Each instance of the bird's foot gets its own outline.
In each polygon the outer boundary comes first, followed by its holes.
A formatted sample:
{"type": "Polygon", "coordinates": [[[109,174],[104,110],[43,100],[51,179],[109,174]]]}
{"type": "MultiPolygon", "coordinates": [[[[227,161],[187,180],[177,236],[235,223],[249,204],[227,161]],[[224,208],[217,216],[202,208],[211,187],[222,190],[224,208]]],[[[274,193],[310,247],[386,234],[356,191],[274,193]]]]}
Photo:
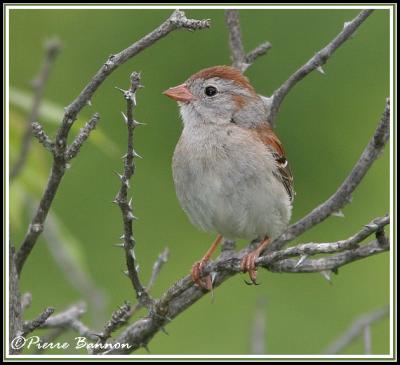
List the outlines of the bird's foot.
{"type": "Polygon", "coordinates": [[[198,261],[192,266],[191,273],[192,280],[200,287],[207,290],[207,291],[211,291],[212,289],[212,280],[211,275],[207,275],[206,277],[202,278],[201,278],[204,265],[209,261],[207,259],[203,259],[199,261],[198,261]]]}
{"type": "Polygon", "coordinates": [[[257,269],[255,263],[260,254],[259,250],[256,250],[252,252],[243,257],[240,266],[243,273],[248,272],[251,282],[246,281],[244,282],[248,285],[259,285],[256,280],[257,276],[257,269]]]}

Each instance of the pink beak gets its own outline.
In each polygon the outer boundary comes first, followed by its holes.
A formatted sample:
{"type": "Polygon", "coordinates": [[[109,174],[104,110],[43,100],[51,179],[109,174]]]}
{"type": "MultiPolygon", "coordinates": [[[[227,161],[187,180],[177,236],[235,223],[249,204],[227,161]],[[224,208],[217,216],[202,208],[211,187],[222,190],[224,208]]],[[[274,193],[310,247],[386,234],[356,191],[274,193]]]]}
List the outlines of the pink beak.
{"type": "Polygon", "coordinates": [[[174,100],[188,103],[189,102],[197,98],[190,92],[186,85],[187,84],[182,84],[175,87],[170,88],[163,92],[163,94],[173,99],[174,100]]]}

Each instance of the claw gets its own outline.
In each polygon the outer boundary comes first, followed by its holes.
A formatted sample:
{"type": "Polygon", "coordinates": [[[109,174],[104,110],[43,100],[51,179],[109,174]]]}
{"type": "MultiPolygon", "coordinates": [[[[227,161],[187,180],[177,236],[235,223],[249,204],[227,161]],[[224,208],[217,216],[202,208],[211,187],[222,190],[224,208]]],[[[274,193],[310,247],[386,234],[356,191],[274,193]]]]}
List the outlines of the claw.
{"type": "Polygon", "coordinates": [[[204,280],[201,279],[202,271],[203,267],[206,262],[207,261],[201,260],[200,260],[193,265],[191,272],[192,280],[200,287],[209,291],[212,289],[212,280],[210,275],[204,278],[204,280]]]}

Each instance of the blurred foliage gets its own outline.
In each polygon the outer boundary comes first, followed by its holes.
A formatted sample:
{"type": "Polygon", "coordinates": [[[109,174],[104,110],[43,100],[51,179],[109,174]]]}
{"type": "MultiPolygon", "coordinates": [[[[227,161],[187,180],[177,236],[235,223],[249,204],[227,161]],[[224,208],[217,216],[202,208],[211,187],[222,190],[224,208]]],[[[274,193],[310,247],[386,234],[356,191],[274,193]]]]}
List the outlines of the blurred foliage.
{"type": "MultiPolygon", "coordinates": [[[[141,70],[144,87],[137,95],[136,119],[148,125],[135,131],[136,149],[145,159],[139,160],[132,184],[135,215],[140,216],[134,227],[142,279],[147,282],[155,259],[166,245],[172,253],[154,288],[154,295],[159,295],[176,280],[187,274],[193,262],[201,257],[214,237],[192,227],[176,200],[171,173],[171,157],[181,129],[177,106],[161,94],[163,90],[179,83],[201,68],[230,62],[223,10],[186,10],[189,17],[212,19],[212,29],[196,32],[176,31],[122,66],[103,83],[89,106],[82,111],[73,133],[97,110],[101,116],[100,125],[67,171],[51,210],[75,238],[74,243],[99,288],[110,296],[108,314],[126,299],[136,302],[130,284],[121,273],[124,269],[123,253],[112,247],[121,234],[122,226],[119,210],[111,203],[120,184],[112,171],[122,169],[126,132],[120,111],[125,109],[124,100],[113,86],[126,87],[132,70],[141,70]]],[[[169,337],[158,333],[150,344],[151,354],[247,354],[249,350],[249,333],[258,297],[266,297],[267,347],[269,354],[318,354],[359,315],[389,303],[389,254],[383,254],[343,267],[330,285],[318,274],[274,274],[261,269],[259,276],[262,286],[246,287],[240,274],[217,289],[214,303],[208,295],[168,325],[169,337]]],[[[352,167],[371,136],[383,111],[385,99],[389,93],[389,11],[377,10],[370,16],[353,37],[338,50],[324,68],[326,75],[315,72],[297,85],[287,98],[278,117],[277,132],[284,144],[295,176],[296,197],[292,222],[297,220],[333,193],[352,167]]],[[[31,96],[29,82],[36,75],[43,58],[42,41],[56,34],[63,42],[64,46],[46,86],[41,121],[50,135],[54,134],[63,108],[75,97],[110,54],[118,52],[160,24],[172,12],[168,10],[109,9],[105,10],[11,10],[10,23],[10,164],[14,161],[19,148],[31,96]]],[[[347,21],[357,15],[357,10],[271,10],[241,10],[241,23],[245,46],[248,51],[267,39],[273,46],[268,55],[259,59],[246,73],[260,94],[269,95],[296,69],[336,35],[347,21]]],[[[331,241],[347,237],[374,218],[389,211],[389,147],[354,192],[352,203],[344,209],[345,218],[332,217],[295,241],[331,241]]],[[[33,292],[33,304],[25,315],[32,319],[48,305],[60,310],[82,298],[80,291],[72,287],[50,254],[42,236],[22,272],[21,290],[33,292]]],[[[25,233],[31,213],[27,203],[30,198],[39,199],[47,178],[52,157],[35,141],[22,174],[11,184],[10,199],[11,241],[18,245],[25,233]]],[[[389,319],[372,327],[373,354],[389,353],[389,319]]],[[[362,354],[363,347],[361,338],[345,350],[345,354],[362,354]]],[[[91,316],[87,315],[82,319],[98,330],[100,324],[91,322],[91,316]]],[[[66,334],[63,339],[72,338],[73,334],[66,334]]]]}

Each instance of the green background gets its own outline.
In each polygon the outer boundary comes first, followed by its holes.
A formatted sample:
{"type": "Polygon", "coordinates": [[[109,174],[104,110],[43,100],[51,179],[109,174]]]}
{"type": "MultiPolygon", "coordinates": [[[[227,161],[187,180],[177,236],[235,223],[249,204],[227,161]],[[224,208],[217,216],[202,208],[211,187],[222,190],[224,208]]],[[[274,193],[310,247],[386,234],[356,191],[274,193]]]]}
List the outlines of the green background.
{"type": "MultiPolygon", "coordinates": [[[[103,295],[105,306],[103,312],[97,299],[91,302],[83,320],[95,329],[101,330],[100,318],[108,318],[111,312],[126,299],[136,302],[128,278],[121,273],[124,269],[123,252],[112,247],[123,231],[119,209],[111,203],[120,185],[113,172],[122,170],[121,156],[125,153],[126,130],[121,115],[125,102],[114,86],[127,87],[129,74],[134,70],[141,70],[144,87],[137,94],[138,105],[134,113],[138,120],[148,124],[135,131],[135,149],[145,158],[137,160],[136,174],[132,182],[135,215],[139,217],[134,227],[137,244],[136,251],[143,281],[147,282],[154,260],[167,245],[172,253],[153,290],[153,295],[158,296],[178,279],[187,274],[193,262],[200,258],[213,239],[213,235],[201,232],[191,225],[179,205],[175,195],[171,172],[172,153],[181,131],[181,123],[175,103],[163,96],[162,91],[181,82],[201,68],[230,62],[227,32],[223,10],[186,10],[187,15],[194,18],[210,18],[213,26],[208,30],[190,32],[183,30],[175,31],[122,66],[105,81],[93,98],[92,105],[81,112],[81,124],[97,110],[101,116],[99,127],[93,134],[95,143],[86,143],[64,177],[52,208],[61,225],[58,237],[103,295]]],[[[260,287],[248,287],[243,282],[244,275],[237,275],[217,289],[214,301],[207,295],[167,326],[170,335],[157,334],[149,345],[152,354],[249,354],[250,336],[257,303],[263,297],[266,326],[265,346],[268,354],[319,354],[360,315],[389,303],[389,254],[385,253],[342,267],[331,285],[319,274],[278,274],[259,270],[260,287]]],[[[294,88],[285,101],[279,113],[276,130],[285,146],[295,179],[296,194],[292,223],[330,196],[347,175],[369,140],[384,109],[385,99],[389,94],[389,10],[378,10],[371,15],[351,39],[338,50],[324,67],[325,76],[315,71],[294,88]]],[[[63,107],[71,102],[110,54],[119,52],[153,29],[168,17],[172,10],[10,10],[10,86],[30,94],[29,82],[37,73],[43,58],[42,41],[56,35],[63,43],[63,50],[56,62],[45,92],[45,100],[63,107]]],[[[359,10],[241,10],[241,24],[245,47],[249,51],[266,39],[274,45],[267,55],[258,60],[245,72],[259,93],[269,95],[293,72],[341,31],[343,24],[356,16],[359,10]]],[[[345,218],[332,217],[300,237],[295,242],[327,242],[349,237],[374,218],[389,212],[389,147],[354,192],[352,203],[344,209],[345,218]]],[[[45,240],[41,236],[23,271],[20,290],[32,292],[34,302],[25,314],[28,319],[33,318],[47,306],[53,306],[59,311],[87,296],[69,282],[49,251],[45,240]]],[[[24,236],[31,212],[32,198],[39,199],[52,161],[49,155],[35,140],[27,164],[22,174],[10,185],[11,240],[18,246],[24,236]]],[[[14,161],[26,120],[26,106],[10,104],[10,162],[14,161]]],[[[389,354],[389,320],[385,319],[372,327],[372,354],[389,354]]],[[[361,338],[344,350],[343,354],[362,354],[364,350],[361,338]]],[[[58,124],[45,114],[40,120],[52,136],[58,124]]],[[[61,338],[67,340],[74,335],[69,333],[61,338]]],[[[147,354],[142,348],[136,354],[147,354]]]]}

